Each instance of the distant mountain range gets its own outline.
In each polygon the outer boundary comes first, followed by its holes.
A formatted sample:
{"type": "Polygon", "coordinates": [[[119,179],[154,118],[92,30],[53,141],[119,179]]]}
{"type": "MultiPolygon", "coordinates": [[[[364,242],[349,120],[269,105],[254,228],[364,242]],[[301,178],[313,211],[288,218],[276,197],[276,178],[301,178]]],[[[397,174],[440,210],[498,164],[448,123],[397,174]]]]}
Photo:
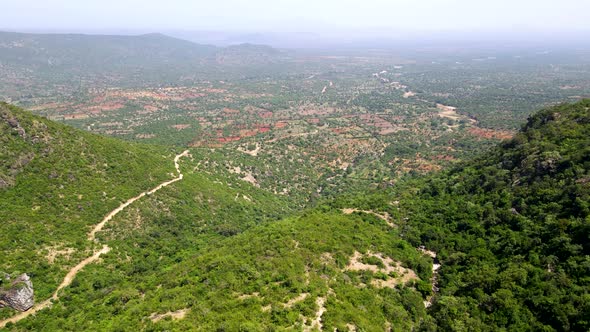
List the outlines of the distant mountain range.
{"type": "Polygon", "coordinates": [[[240,65],[253,60],[258,63],[262,61],[271,62],[279,60],[281,52],[268,46],[248,44],[235,45],[226,48],[209,45],[199,44],[157,33],[132,36],[100,35],[68,34],[40,34],[5,32],[0,32],[0,62],[4,65],[15,65],[35,68],[58,67],[62,69],[75,68],[82,68],[86,70],[99,69],[111,69],[121,67],[130,67],[147,68],[165,65],[206,65],[210,66],[231,64],[240,65]]]}
{"type": "Polygon", "coordinates": [[[9,101],[27,96],[53,95],[57,93],[72,94],[84,86],[98,87],[113,86],[158,86],[162,85],[189,84],[193,80],[225,80],[231,77],[241,77],[245,75],[265,75],[277,65],[283,65],[290,59],[286,52],[265,45],[244,44],[222,47],[200,44],[156,33],[133,36],[71,34],[42,34],[7,32],[0,32],[0,100],[9,101]]]}

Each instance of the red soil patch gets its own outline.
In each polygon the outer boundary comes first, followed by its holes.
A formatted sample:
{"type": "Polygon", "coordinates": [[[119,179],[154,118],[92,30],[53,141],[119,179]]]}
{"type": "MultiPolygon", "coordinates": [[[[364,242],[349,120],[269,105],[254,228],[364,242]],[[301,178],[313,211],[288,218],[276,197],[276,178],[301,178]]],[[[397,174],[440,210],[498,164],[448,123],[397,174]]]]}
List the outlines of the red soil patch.
{"type": "Polygon", "coordinates": [[[97,96],[92,99],[92,103],[102,103],[106,100],[106,96],[97,96]]]}
{"type": "Polygon", "coordinates": [[[286,127],[288,124],[288,122],[281,121],[274,124],[275,128],[280,129],[286,127]]]}
{"type": "Polygon", "coordinates": [[[258,131],[256,130],[242,130],[239,132],[239,136],[242,137],[249,137],[254,136],[258,134],[258,131]]]}
{"type": "Polygon", "coordinates": [[[94,114],[100,114],[101,112],[108,111],[112,111],[124,108],[125,105],[121,103],[106,103],[101,105],[89,106],[82,109],[85,111],[94,114]]]}
{"type": "Polygon", "coordinates": [[[235,115],[240,113],[240,111],[238,110],[228,108],[224,108],[223,111],[224,114],[227,115],[235,115]]]}
{"type": "Polygon", "coordinates": [[[338,134],[340,134],[345,133],[349,131],[349,128],[331,128],[330,130],[335,133],[338,134]]]}
{"type": "Polygon", "coordinates": [[[144,111],[149,112],[154,112],[158,110],[158,107],[151,105],[144,105],[143,107],[144,111]]]}

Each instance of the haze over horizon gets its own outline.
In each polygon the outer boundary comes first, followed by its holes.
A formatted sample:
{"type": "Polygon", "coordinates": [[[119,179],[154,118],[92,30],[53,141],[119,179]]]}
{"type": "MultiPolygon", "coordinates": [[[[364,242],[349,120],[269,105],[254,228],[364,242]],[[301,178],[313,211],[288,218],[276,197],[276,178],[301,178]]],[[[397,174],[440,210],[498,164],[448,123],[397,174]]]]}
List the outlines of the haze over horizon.
{"type": "Polygon", "coordinates": [[[194,3],[188,0],[171,0],[164,3],[152,0],[142,1],[136,0],[122,1],[108,0],[83,2],[72,0],[24,0],[17,2],[8,2],[3,5],[4,19],[0,29],[14,31],[104,33],[188,32],[195,31],[227,32],[237,34],[294,34],[336,39],[345,36],[349,38],[385,38],[404,39],[427,36],[437,38],[448,36],[476,36],[484,38],[509,39],[540,39],[580,38],[590,30],[587,14],[590,10],[590,2],[578,0],[563,0],[558,3],[551,0],[527,0],[517,1],[501,0],[485,3],[466,0],[426,0],[418,2],[406,0],[368,0],[361,3],[351,0],[328,0],[319,2],[287,0],[278,1],[258,0],[246,2],[235,0],[194,3]]]}

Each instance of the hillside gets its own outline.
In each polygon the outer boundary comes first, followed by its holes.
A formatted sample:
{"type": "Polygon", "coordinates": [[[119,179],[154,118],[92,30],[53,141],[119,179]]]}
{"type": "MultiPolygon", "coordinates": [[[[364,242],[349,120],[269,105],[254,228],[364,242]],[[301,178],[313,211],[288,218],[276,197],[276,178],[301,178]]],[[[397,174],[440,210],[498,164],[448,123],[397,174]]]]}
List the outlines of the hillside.
{"type": "MultiPolygon", "coordinates": [[[[2,223],[2,233],[12,235],[4,238],[3,249],[8,255],[1,269],[13,275],[27,272],[35,287],[35,317],[7,323],[6,328],[18,330],[43,329],[160,329],[169,325],[188,330],[208,330],[216,328],[258,330],[265,326],[310,330],[330,326],[345,328],[348,323],[375,330],[392,324],[400,331],[418,324],[426,316],[422,302],[430,292],[431,259],[400,239],[393,225],[368,213],[345,215],[340,211],[314,210],[295,217],[288,217],[291,211],[287,197],[270,193],[242,179],[240,174],[217,171],[204,151],[193,150],[178,160],[180,178],[171,177],[173,155],[156,147],[135,145],[88,134],[33,116],[12,106],[3,105],[3,138],[7,144],[4,160],[20,160],[20,154],[53,148],[49,155],[35,154],[31,162],[11,172],[13,163],[5,166],[5,187],[1,193],[2,208],[11,218],[2,223]],[[85,163],[90,156],[109,166],[119,153],[127,160],[120,167],[136,173],[122,173],[126,180],[110,173],[93,177],[99,162],[85,163]],[[128,165],[136,160],[116,148],[133,150],[146,161],[141,165],[162,176],[145,177],[148,171],[128,165]],[[127,191],[115,197],[101,181],[116,181],[127,191]],[[78,169],[74,176],[53,177],[53,170],[78,169]],[[137,195],[163,182],[172,184],[150,195],[137,195]],[[178,325],[165,318],[168,312],[185,317],[178,325]],[[12,198],[18,194],[32,200],[41,192],[43,201],[19,201],[12,198]],[[96,228],[99,221],[115,211],[119,212],[102,227],[96,228]],[[377,321],[362,318],[367,310],[380,317],[377,321]],[[70,274],[76,269],[68,283],[57,288],[66,273],[70,274]],[[227,320],[228,310],[242,312],[233,320],[227,320]],[[366,310],[353,309],[357,303],[366,303],[366,310]],[[42,142],[28,141],[29,137],[42,137],[42,142]],[[31,229],[15,229],[22,224],[30,225],[31,229]],[[59,159],[50,159],[59,147],[59,159]],[[30,136],[21,136],[19,127],[30,136]],[[151,159],[141,152],[152,152],[151,159]],[[97,202],[90,206],[87,197],[97,202]],[[381,306],[390,308],[384,314],[381,306]]],[[[1,309],[3,319],[17,315],[12,309],[1,309]]]]}
{"type": "Polygon", "coordinates": [[[515,137],[486,154],[450,171],[441,173],[423,181],[411,181],[396,190],[395,200],[399,200],[399,218],[406,221],[403,225],[404,238],[415,245],[422,244],[438,253],[441,264],[439,285],[440,291],[429,313],[442,330],[485,330],[586,331],[590,328],[589,265],[590,245],[590,99],[574,104],[567,104],[542,110],[533,115],[515,137]]]}
{"type": "Polygon", "coordinates": [[[38,296],[44,298],[57,286],[62,264],[67,265],[60,256],[75,260],[92,248],[92,244],[84,242],[88,228],[125,198],[150,187],[152,183],[170,179],[170,169],[174,166],[169,159],[171,150],[121,142],[117,140],[91,135],[29,114],[15,107],[0,103],[0,209],[2,213],[0,248],[3,254],[1,271],[7,273],[26,272],[33,276],[38,296]],[[60,264],[48,264],[56,259],[60,264]]]}
{"type": "Polygon", "coordinates": [[[22,100],[34,101],[41,97],[57,98],[62,97],[70,98],[89,89],[112,87],[160,87],[164,85],[176,85],[205,80],[224,79],[237,75],[242,76],[241,71],[254,72],[250,66],[254,65],[261,69],[266,64],[275,64],[285,59],[280,52],[268,46],[252,45],[240,45],[222,48],[211,45],[203,45],[157,33],[139,35],[43,34],[8,32],[0,32],[0,101],[22,100]]]}
{"type": "Polygon", "coordinates": [[[10,64],[40,69],[45,68],[54,68],[62,70],[101,70],[126,67],[137,68],[168,64],[197,61],[217,53],[217,47],[209,45],[201,45],[187,41],[170,37],[160,34],[150,34],[134,36],[99,35],[65,34],[37,34],[0,32],[0,63],[5,64],[10,64]]]}
{"type": "Polygon", "coordinates": [[[49,329],[122,330],[198,330],[257,331],[273,328],[280,330],[331,330],[335,327],[345,331],[348,324],[367,330],[382,330],[391,325],[395,331],[405,331],[419,325],[420,319],[427,319],[423,303],[424,296],[412,286],[415,282],[427,294],[429,290],[430,260],[402,240],[382,221],[369,215],[346,216],[339,212],[316,212],[249,229],[244,233],[219,240],[203,234],[191,234],[191,227],[168,213],[142,211],[141,216],[145,231],[133,226],[133,218],[126,222],[116,222],[108,234],[113,251],[103,257],[103,263],[91,265],[77,277],[77,281],[63,292],[64,303],[38,313],[34,320],[24,320],[17,325],[22,330],[45,328],[49,329]]]}
{"type": "MultiPolygon", "coordinates": [[[[103,245],[100,229],[96,229],[98,241],[93,241],[95,231],[89,232],[111,211],[134,197],[141,198],[147,191],[154,192],[160,189],[160,184],[173,184],[178,177],[174,169],[174,152],[168,148],[129,143],[90,134],[37,117],[15,107],[4,104],[0,106],[1,131],[0,206],[1,214],[0,232],[4,235],[0,241],[3,257],[0,271],[14,276],[25,272],[30,276],[34,285],[36,302],[41,302],[53,294],[68,271],[80,262],[98,252],[103,245]]],[[[192,203],[180,217],[198,216],[210,220],[206,233],[221,237],[225,234],[234,234],[253,225],[285,214],[289,209],[281,199],[256,189],[249,184],[237,184],[232,188],[220,182],[226,178],[207,179],[195,183],[194,176],[188,174],[183,180],[194,185],[186,187],[183,194],[193,197],[205,191],[209,196],[207,205],[192,203]],[[236,195],[245,185],[247,191],[239,202],[236,195]],[[257,215],[255,221],[243,215],[257,215]]],[[[0,313],[1,318],[12,316],[15,312],[4,308],[0,313]]],[[[191,163],[185,156],[180,162],[191,163]]]]}
{"type": "MultiPolygon", "coordinates": [[[[109,247],[97,262],[86,265],[48,308],[6,327],[15,330],[63,329],[108,330],[303,330],[486,331],[504,330],[586,331],[590,327],[588,294],[590,214],[590,101],[544,109],[532,116],[517,135],[488,152],[446,171],[422,177],[407,177],[394,187],[361,195],[344,195],[295,214],[289,197],[270,192],[241,177],[241,172],[221,167],[219,155],[207,149],[192,149],[177,159],[181,176],[176,182],[125,207],[96,234],[96,243],[87,241],[85,233],[119,203],[174,177],[173,152],[150,146],[135,145],[87,134],[32,116],[11,106],[2,105],[4,159],[0,208],[13,218],[1,224],[3,234],[16,234],[3,242],[11,264],[1,267],[11,273],[31,272],[38,300],[48,298],[69,267],[92,254],[90,248],[109,247]],[[107,192],[126,189],[125,194],[111,201],[97,197],[96,210],[74,203],[103,189],[90,174],[98,167],[87,154],[110,165],[118,155],[128,171],[101,176],[102,181],[120,181],[107,192]],[[48,245],[74,249],[68,257],[59,250],[51,264],[46,256],[48,245]],[[18,243],[17,223],[37,227],[22,234],[32,240],[18,243]],[[78,170],[73,179],[68,175],[52,178],[51,169],[78,170]],[[18,201],[16,192],[22,197],[37,197],[38,202],[18,201]],[[60,158],[43,165],[58,150],[60,158]],[[22,249],[36,259],[24,261],[22,249]],[[36,153],[29,163],[21,156],[36,153]],[[146,158],[139,169],[135,158],[146,158]],[[49,147],[53,149],[47,156],[41,153],[49,147]],[[141,176],[150,169],[151,179],[141,176]],[[56,138],[63,144],[51,146],[56,138]],[[84,210],[89,215],[80,221],[84,210]]],[[[2,318],[14,315],[13,311],[1,309],[2,318]]]]}

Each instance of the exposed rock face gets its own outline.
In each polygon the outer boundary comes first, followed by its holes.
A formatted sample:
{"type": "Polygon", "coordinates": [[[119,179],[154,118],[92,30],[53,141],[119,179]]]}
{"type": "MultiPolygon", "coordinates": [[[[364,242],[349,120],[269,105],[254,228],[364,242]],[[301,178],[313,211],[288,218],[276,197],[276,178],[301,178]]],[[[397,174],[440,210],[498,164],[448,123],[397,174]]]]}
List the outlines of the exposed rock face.
{"type": "Polygon", "coordinates": [[[34,291],[32,283],[29,276],[26,274],[22,274],[13,281],[9,289],[5,290],[0,290],[0,307],[9,306],[16,310],[21,311],[25,311],[31,308],[34,304],[34,291]]]}
{"type": "Polygon", "coordinates": [[[21,138],[26,139],[26,131],[21,126],[19,122],[16,118],[9,117],[9,115],[7,114],[1,114],[1,115],[9,126],[15,130],[21,138]]]}

